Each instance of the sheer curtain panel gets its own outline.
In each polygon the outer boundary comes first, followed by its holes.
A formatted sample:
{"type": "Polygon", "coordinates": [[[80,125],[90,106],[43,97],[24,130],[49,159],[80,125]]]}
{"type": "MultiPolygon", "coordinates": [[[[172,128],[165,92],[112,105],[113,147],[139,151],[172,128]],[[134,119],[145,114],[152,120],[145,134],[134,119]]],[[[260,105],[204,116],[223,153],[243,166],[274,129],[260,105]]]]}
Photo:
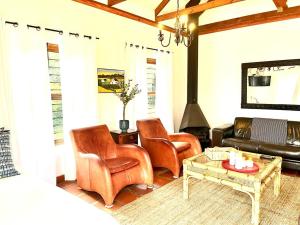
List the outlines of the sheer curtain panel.
{"type": "Polygon", "coordinates": [[[64,129],[64,149],[63,147],[64,155],[64,166],[65,178],[68,180],[72,180],[76,179],[75,161],[70,138],[70,130],[77,128],[97,125],[98,121],[97,114],[97,77],[96,54],[96,49],[95,40],[91,40],[84,38],[77,38],[73,36],[65,36],[63,40],[63,44],[61,47],[61,75],[62,95],[63,107],[64,129]]]}
{"type": "Polygon", "coordinates": [[[34,175],[50,183],[55,184],[55,161],[53,135],[51,100],[47,56],[46,41],[42,32],[32,29],[28,29],[24,24],[17,27],[2,22],[1,27],[2,41],[1,46],[3,66],[1,73],[3,84],[5,88],[4,93],[7,105],[6,116],[9,126],[12,132],[12,148],[13,154],[17,160],[16,165],[20,172],[34,175]]]}
{"type": "Polygon", "coordinates": [[[173,88],[172,69],[172,53],[162,52],[158,51],[156,59],[156,99],[155,108],[156,116],[160,118],[163,124],[168,132],[172,133],[174,132],[173,113],[173,91],[172,86],[173,88]]]}
{"type": "MultiPolygon", "coordinates": [[[[147,100],[148,102],[147,95],[147,88],[146,65],[146,50],[142,47],[138,47],[134,45],[133,46],[127,45],[125,51],[126,61],[125,59],[126,64],[125,79],[132,79],[132,84],[138,84],[139,89],[141,89],[141,93],[138,94],[128,105],[126,112],[126,119],[130,120],[130,128],[136,129],[136,120],[143,119],[147,118],[147,106],[148,108],[147,100]]],[[[121,114],[120,117],[121,119],[121,114]]]]}

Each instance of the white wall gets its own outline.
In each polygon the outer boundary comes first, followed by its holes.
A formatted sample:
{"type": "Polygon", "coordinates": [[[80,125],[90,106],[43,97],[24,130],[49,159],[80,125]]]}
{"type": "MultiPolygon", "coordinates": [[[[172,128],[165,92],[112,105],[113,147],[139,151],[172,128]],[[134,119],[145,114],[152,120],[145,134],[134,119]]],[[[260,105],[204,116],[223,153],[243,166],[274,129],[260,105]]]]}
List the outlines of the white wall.
{"type": "MultiPolygon", "coordinates": [[[[300,44],[299,40],[300,34],[300,19],[272,23],[227,31],[211,34],[199,36],[199,91],[198,95],[199,103],[211,127],[212,128],[225,123],[232,123],[236,116],[279,118],[293,120],[300,120],[300,113],[296,111],[270,110],[246,109],[241,109],[240,105],[241,101],[241,64],[247,62],[252,62],[300,58],[300,44]]],[[[289,87],[285,87],[286,88],[278,91],[282,92],[287,91],[289,87]]]]}
{"type": "MultiPolygon", "coordinates": [[[[247,62],[252,62],[300,58],[300,19],[294,19],[285,21],[254,26],[199,36],[198,75],[198,102],[211,128],[227,123],[233,123],[235,117],[240,116],[256,117],[279,118],[293,120],[300,120],[300,114],[296,111],[270,110],[246,109],[241,109],[241,64],[247,62]]],[[[251,0],[253,1],[245,1],[209,10],[202,14],[199,19],[200,25],[266,11],[276,10],[275,4],[271,1],[251,0]]],[[[186,102],[187,61],[186,50],[181,49],[177,49],[177,53],[174,58],[175,67],[174,80],[174,121],[176,130],[179,129],[180,124],[186,102]]],[[[290,7],[300,4],[297,0],[290,0],[288,3],[290,7]]]]}

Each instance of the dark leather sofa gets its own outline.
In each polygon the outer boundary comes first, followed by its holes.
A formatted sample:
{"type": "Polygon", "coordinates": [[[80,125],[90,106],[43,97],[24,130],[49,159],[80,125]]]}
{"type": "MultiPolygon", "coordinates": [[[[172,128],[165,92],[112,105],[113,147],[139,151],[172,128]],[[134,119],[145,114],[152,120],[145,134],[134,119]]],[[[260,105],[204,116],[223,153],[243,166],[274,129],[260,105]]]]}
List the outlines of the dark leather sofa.
{"type": "Polygon", "coordinates": [[[290,169],[299,170],[300,172],[300,122],[292,121],[287,121],[287,139],[286,144],[274,144],[258,141],[250,140],[251,134],[252,118],[240,117],[236,117],[233,125],[227,125],[220,127],[212,129],[212,147],[216,146],[233,147],[238,148],[245,151],[268,155],[279,156],[283,157],[282,167],[290,169]]]}

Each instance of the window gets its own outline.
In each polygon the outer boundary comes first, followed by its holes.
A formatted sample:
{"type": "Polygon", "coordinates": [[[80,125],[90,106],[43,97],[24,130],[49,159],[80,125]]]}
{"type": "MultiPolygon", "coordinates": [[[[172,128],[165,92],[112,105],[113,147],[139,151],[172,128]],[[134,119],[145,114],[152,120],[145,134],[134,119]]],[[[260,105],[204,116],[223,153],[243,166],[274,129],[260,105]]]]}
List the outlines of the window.
{"type": "Polygon", "coordinates": [[[147,58],[147,66],[146,70],[147,78],[148,99],[148,114],[151,118],[151,116],[155,116],[155,107],[156,89],[156,59],[151,58],[147,58]]]}
{"type": "Polygon", "coordinates": [[[54,44],[47,43],[48,61],[48,66],[50,82],[51,91],[52,113],[53,124],[54,132],[54,141],[56,145],[59,144],[63,144],[63,120],[62,101],[60,72],[59,57],[59,49],[58,45],[54,44]]]}

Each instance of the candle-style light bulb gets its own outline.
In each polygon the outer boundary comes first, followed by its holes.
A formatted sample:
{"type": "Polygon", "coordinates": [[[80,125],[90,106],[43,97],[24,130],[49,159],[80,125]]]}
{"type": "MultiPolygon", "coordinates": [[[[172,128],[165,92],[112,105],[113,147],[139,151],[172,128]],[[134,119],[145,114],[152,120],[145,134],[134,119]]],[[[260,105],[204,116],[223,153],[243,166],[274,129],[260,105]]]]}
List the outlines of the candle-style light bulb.
{"type": "Polygon", "coordinates": [[[194,23],[190,23],[188,29],[189,27],[189,32],[192,33],[195,28],[196,27],[194,23]]]}

